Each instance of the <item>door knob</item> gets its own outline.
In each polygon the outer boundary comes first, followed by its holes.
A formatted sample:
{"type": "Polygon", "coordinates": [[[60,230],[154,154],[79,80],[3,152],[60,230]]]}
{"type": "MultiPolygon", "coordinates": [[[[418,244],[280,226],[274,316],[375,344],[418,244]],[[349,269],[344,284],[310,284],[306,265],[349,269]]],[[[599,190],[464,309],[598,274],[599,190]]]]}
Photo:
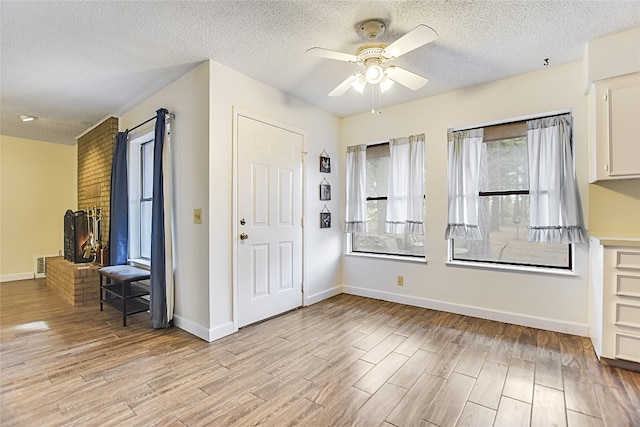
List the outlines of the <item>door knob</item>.
{"type": "Polygon", "coordinates": [[[243,240],[249,239],[247,238],[249,237],[248,234],[244,233],[243,233],[240,234],[240,239],[243,240]]]}

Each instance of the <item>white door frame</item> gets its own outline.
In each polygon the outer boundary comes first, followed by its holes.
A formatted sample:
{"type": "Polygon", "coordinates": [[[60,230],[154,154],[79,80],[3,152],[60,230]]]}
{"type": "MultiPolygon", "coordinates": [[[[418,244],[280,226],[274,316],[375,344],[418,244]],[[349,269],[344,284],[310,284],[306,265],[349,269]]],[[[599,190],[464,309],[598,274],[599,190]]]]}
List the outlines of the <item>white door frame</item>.
{"type": "Polygon", "coordinates": [[[230,244],[232,249],[232,285],[233,331],[238,332],[238,258],[237,247],[239,234],[238,195],[238,127],[239,117],[244,117],[286,130],[293,133],[298,134],[302,137],[302,152],[300,153],[302,165],[302,264],[302,288],[300,306],[303,306],[305,300],[304,295],[305,291],[304,286],[306,282],[306,260],[305,256],[306,232],[305,221],[306,215],[306,175],[307,133],[299,129],[253,113],[245,109],[240,108],[233,106],[232,159],[232,231],[230,244]]]}

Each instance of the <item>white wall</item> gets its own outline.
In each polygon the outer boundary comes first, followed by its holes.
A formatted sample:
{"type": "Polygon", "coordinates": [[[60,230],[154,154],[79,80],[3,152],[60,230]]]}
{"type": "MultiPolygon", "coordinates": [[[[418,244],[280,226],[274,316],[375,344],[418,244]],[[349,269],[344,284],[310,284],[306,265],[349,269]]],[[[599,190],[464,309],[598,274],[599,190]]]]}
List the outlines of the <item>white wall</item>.
{"type": "Polygon", "coordinates": [[[544,70],[384,109],[381,115],[364,114],[343,119],[341,155],[347,146],[424,132],[426,136],[426,236],[427,264],[345,256],[343,264],[343,280],[345,292],[440,309],[587,336],[587,299],[588,245],[576,245],[575,258],[577,277],[501,271],[445,265],[447,258],[447,241],[443,238],[447,220],[447,129],[479,124],[569,108],[573,109],[576,168],[585,215],[588,204],[587,177],[588,150],[587,131],[587,100],[583,93],[581,63],[576,63],[544,70]],[[396,286],[396,275],[404,275],[404,287],[396,286]]]}
{"type": "MultiPolygon", "coordinates": [[[[209,223],[206,213],[209,205],[208,159],[209,155],[209,63],[205,62],[121,116],[119,125],[121,130],[133,127],[154,116],[158,108],[165,108],[176,115],[171,127],[171,140],[173,160],[174,217],[175,225],[174,243],[175,247],[175,325],[201,337],[205,337],[209,327],[209,245],[208,241],[209,223]],[[203,224],[193,224],[193,208],[203,208],[203,224]]],[[[153,129],[155,121],[136,131],[135,136],[153,129]]]]}
{"type": "Polygon", "coordinates": [[[36,266],[36,257],[55,255],[64,250],[64,215],[67,209],[75,210],[77,206],[77,145],[65,145],[42,141],[5,136],[0,136],[0,281],[20,280],[34,277],[36,266]]]}
{"type": "MultiPolygon", "coordinates": [[[[132,127],[154,115],[157,109],[163,107],[176,114],[171,136],[174,159],[174,192],[176,232],[175,325],[209,341],[234,332],[233,315],[233,247],[236,237],[232,235],[233,129],[233,107],[302,130],[306,134],[307,161],[305,167],[305,209],[307,221],[304,233],[305,244],[304,269],[306,305],[340,292],[340,276],[342,204],[340,192],[342,174],[339,162],[339,119],[239,73],[212,61],[206,62],[121,116],[120,129],[132,127]],[[335,161],[331,176],[324,175],[335,186],[333,200],[326,202],[318,201],[318,186],[322,178],[318,168],[318,157],[324,148],[335,161]],[[325,202],[333,213],[334,228],[327,230],[319,230],[319,213],[325,202]],[[192,220],[194,208],[203,208],[203,225],[195,225],[192,220]]],[[[151,128],[151,124],[136,133],[141,134],[151,128]]]]}
{"type": "Polygon", "coordinates": [[[305,189],[304,272],[305,305],[340,292],[341,246],[343,216],[341,191],[343,175],[339,160],[344,155],[339,146],[340,119],[226,67],[211,61],[211,108],[209,165],[211,197],[209,203],[210,234],[209,239],[210,289],[210,338],[214,339],[233,331],[232,278],[233,265],[232,250],[237,238],[232,233],[233,208],[232,204],[233,160],[233,107],[250,113],[303,131],[306,135],[306,148],[307,152],[304,170],[305,189]],[[328,175],[319,173],[319,156],[324,148],[332,159],[332,173],[328,175]],[[319,229],[319,214],[325,203],[331,211],[333,225],[331,229],[319,229]],[[325,176],[333,187],[332,201],[319,201],[319,185],[325,176]]]}
{"type": "Polygon", "coordinates": [[[587,154],[586,98],[582,95],[581,64],[570,64],[385,109],[382,115],[363,114],[342,120],[212,61],[208,61],[123,115],[120,122],[121,129],[133,126],[154,115],[156,109],[164,107],[177,114],[173,130],[176,219],[176,325],[206,340],[213,340],[233,332],[233,248],[236,240],[233,234],[233,107],[298,129],[306,133],[305,196],[305,304],[312,303],[342,291],[524,324],[587,335],[587,248],[583,245],[576,250],[577,277],[497,271],[445,266],[447,247],[443,236],[446,223],[446,130],[450,128],[568,108],[573,108],[577,171],[583,203],[587,207],[587,154]],[[343,237],[342,231],[344,198],[344,154],[346,146],[422,132],[427,136],[427,213],[426,220],[428,265],[342,255],[343,237]],[[318,216],[325,202],[333,214],[333,229],[319,229],[318,216]],[[326,176],[333,187],[331,202],[318,201],[318,184],[326,176]],[[332,173],[328,175],[318,173],[318,157],[324,148],[332,159],[332,173]],[[193,208],[203,208],[203,225],[195,225],[192,221],[193,208]],[[395,286],[397,274],[405,276],[404,287],[395,286]]]}

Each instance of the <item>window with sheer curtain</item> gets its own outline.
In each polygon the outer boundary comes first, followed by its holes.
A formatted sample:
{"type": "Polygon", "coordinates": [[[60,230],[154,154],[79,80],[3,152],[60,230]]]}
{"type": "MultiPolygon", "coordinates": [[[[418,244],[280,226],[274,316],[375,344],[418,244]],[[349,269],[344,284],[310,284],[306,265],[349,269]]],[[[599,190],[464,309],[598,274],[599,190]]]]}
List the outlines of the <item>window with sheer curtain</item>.
{"type": "Polygon", "coordinates": [[[534,120],[513,122],[449,134],[449,224],[444,238],[450,239],[452,261],[457,261],[572,270],[572,243],[585,242],[580,202],[574,175],[569,115],[534,120]]]}
{"type": "Polygon", "coordinates": [[[365,191],[362,201],[366,218],[367,231],[351,232],[351,252],[414,257],[425,257],[424,232],[424,135],[393,139],[388,142],[367,145],[364,173],[365,191]]]}

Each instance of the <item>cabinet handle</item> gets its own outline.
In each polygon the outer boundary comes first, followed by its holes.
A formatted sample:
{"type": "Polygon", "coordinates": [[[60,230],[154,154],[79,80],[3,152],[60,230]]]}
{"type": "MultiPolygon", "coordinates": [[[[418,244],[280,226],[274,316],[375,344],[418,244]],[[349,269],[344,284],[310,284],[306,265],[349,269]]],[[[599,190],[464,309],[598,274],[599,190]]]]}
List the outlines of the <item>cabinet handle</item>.
{"type": "Polygon", "coordinates": [[[607,103],[606,102],[608,101],[608,95],[606,92],[603,97],[603,102],[607,103]]]}

